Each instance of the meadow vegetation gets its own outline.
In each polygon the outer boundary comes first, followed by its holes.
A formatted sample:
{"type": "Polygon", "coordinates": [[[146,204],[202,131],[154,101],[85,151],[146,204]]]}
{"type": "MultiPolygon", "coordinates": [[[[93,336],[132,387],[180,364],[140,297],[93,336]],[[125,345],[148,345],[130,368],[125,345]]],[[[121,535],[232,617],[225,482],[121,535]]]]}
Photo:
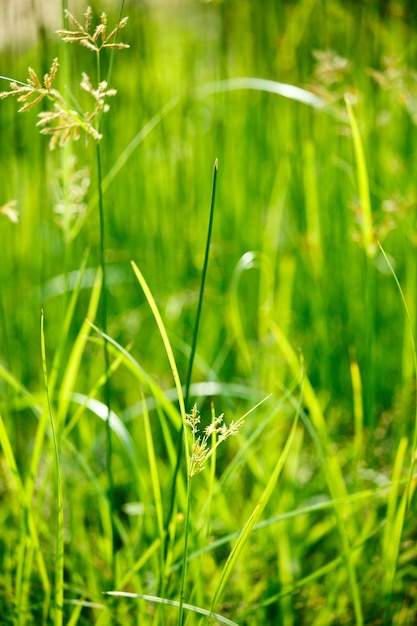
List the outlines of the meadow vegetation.
{"type": "Polygon", "coordinates": [[[236,0],[142,2],[109,0],[88,5],[62,3],[62,21],[47,33],[37,12],[38,44],[26,45],[24,36],[0,50],[0,478],[0,620],[2,624],[190,625],[216,623],[250,625],[414,624],[417,618],[417,539],[415,526],[417,255],[417,196],[414,171],[417,143],[416,9],[412,1],[236,0]]]}

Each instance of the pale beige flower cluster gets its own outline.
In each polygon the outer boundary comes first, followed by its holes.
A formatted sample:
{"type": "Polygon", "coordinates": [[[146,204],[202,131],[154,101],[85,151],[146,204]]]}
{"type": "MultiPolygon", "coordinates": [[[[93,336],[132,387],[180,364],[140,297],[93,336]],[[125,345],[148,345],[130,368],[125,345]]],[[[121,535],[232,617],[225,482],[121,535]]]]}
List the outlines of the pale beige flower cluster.
{"type": "Polygon", "coordinates": [[[244,419],[241,419],[236,422],[232,421],[228,427],[223,420],[224,414],[217,416],[213,415],[212,421],[204,430],[204,436],[199,435],[200,414],[195,403],[191,413],[186,415],[186,423],[191,428],[192,438],[193,438],[191,451],[189,471],[190,478],[204,470],[207,461],[219,445],[228,438],[237,434],[244,423],[244,419]],[[212,444],[209,448],[208,443],[211,438],[212,444]]]}
{"type": "MultiPolygon", "coordinates": [[[[52,103],[52,109],[38,113],[39,120],[37,124],[40,128],[40,132],[51,136],[50,143],[50,148],[65,145],[69,138],[78,139],[80,135],[80,131],[84,131],[86,138],[91,137],[98,142],[103,137],[99,131],[99,115],[109,110],[107,99],[115,95],[117,91],[109,88],[106,81],[100,81],[96,89],[87,74],[83,73],[80,85],[82,89],[91,95],[94,101],[94,109],[90,112],[82,112],[69,103],[53,85],[59,66],[58,59],[54,58],[49,73],[45,74],[42,81],[33,68],[29,68],[27,82],[11,81],[9,91],[1,92],[0,99],[10,96],[17,96],[17,100],[23,103],[18,112],[25,112],[46,98],[52,103]]],[[[103,48],[129,48],[127,44],[114,41],[120,29],[124,28],[128,18],[124,18],[107,34],[107,17],[105,13],[101,13],[100,22],[92,31],[92,9],[89,7],[84,15],[85,19],[85,26],[81,25],[68,9],[64,14],[75,29],[57,31],[64,41],[72,43],[79,43],[99,55],[103,48]]]]}

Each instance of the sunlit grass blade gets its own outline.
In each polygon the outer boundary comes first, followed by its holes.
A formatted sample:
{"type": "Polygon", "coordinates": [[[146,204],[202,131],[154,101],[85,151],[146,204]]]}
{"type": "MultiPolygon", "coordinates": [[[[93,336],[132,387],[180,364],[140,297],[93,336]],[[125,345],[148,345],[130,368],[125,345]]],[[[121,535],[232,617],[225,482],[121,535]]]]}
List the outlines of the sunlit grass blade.
{"type": "Polygon", "coordinates": [[[83,280],[85,268],[88,258],[88,251],[84,256],[80,269],[77,274],[76,281],[67,306],[66,305],[65,315],[62,327],[61,342],[54,354],[54,356],[49,377],[49,393],[51,398],[53,398],[57,379],[62,361],[64,358],[64,350],[76,307],[83,280]]]}
{"type": "MultiPolygon", "coordinates": [[[[291,595],[297,590],[307,586],[311,583],[333,572],[344,565],[344,556],[342,555],[331,560],[323,566],[319,568],[312,573],[300,579],[293,585],[288,585],[274,595],[264,599],[259,605],[244,613],[244,617],[245,617],[255,612],[261,607],[265,607],[276,602],[281,599],[291,595]]],[[[373,538],[380,529],[379,525],[373,531],[351,546],[350,553],[352,556],[357,551],[362,549],[367,544],[368,540],[373,538]]]]}
{"type": "MultiPolygon", "coordinates": [[[[288,340],[277,325],[271,321],[270,329],[294,376],[299,379],[303,376],[303,400],[308,408],[313,430],[311,434],[316,441],[321,454],[322,465],[329,491],[333,500],[342,499],[348,495],[340,465],[336,455],[331,452],[331,442],[323,412],[316,394],[308,378],[303,372],[297,355],[288,340]]],[[[349,508],[344,509],[334,508],[342,543],[342,549],[346,557],[347,575],[350,583],[357,624],[362,625],[363,619],[361,597],[354,564],[350,557],[350,544],[344,517],[349,514],[349,508]]],[[[351,527],[355,529],[354,521],[350,520],[351,527]]]]}
{"type": "Polygon", "coordinates": [[[330,112],[334,112],[323,99],[310,91],[291,84],[254,77],[238,77],[217,81],[196,87],[194,91],[195,97],[202,98],[211,95],[224,92],[242,90],[251,90],[270,93],[276,95],[310,106],[316,109],[330,112]]]}
{"type": "Polygon", "coordinates": [[[118,438],[131,464],[133,470],[136,474],[138,466],[138,461],[133,440],[128,430],[115,412],[112,410],[108,416],[107,406],[102,402],[94,398],[83,395],[85,394],[74,393],[72,396],[72,401],[87,409],[102,420],[105,421],[110,420],[110,427],[112,431],[118,438]]]}
{"type": "Polygon", "coordinates": [[[31,409],[38,418],[42,414],[42,409],[38,401],[28,389],[6,368],[0,363],[0,376],[16,393],[17,398],[19,398],[18,407],[22,408],[26,406],[31,409]]]}
{"type": "MultiPolygon", "coordinates": [[[[133,260],[131,264],[137,279],[144,293],[153,314],[159,330],[172,372],[173,378],[178,395],[178,399],[181,417],[185,428],[186,413],[182,388],[180,378],[173,351],[168,336],[166,329],[151,291],[143,275],[133,260]]],[[[189,456],[188,445],[186,445],[185,450],[187,462],[189,456]]]]}
{"type": "MultiPolygon", "coordinates": [[[[135,274],[141,286],[155,319],[163,342],[170,366],[178,396],[179,407],[182,421],[184,444],[184,449],[186,466],[188,471],[190,457],[189,446],[187,438],[186,425],[186,415],[183,392],[176,362],[166,329],[153,296],[142,274],[136,264],[132,261],[132,266],[135,274]]],[[[186,514],[184,555],[187,555],[187,545],[188,529],[187,520],[189,515],[190,499],[190,479],[187,470],[186,486],[186,514]]],[[[182,617],[184,598],[184,590],[186,571],[185,569],[186,561],[184,561],[184,565],[182,569],[180,595],[178,623],[182,625],[182,617]]]]}
{"type": "MultiPolygon", "coordinates": [[[[163,508],[161,490],[159,476],[158,467],[149,415],[149,414],[144,396],[142,399],[143,413],[143,419],[147,452],[149,461],[151,481],[155,507],[159,537],[162,546],[164,541],[164,527],[163,508]]],[[[163,562],[160,565],[160,577],[163,579],[163,562]]],[[[162,579],[159,584],[163,587],[163,581],[162,579]]]]}
{"type": "Polygon", "coordinates": [[[377,249],[374,237],[372,210],[371,205],[368,174],[362,140],[357,120],[348,96],[345,96],[345,102],[348,113],[356,161],[361,219],[361,225],[363,241],[363,245],[366,253],[370,258],[374,257],[377,249]]]}
{"type": "Polygon", "coordinates": [[[362,385],[360,369],[354,354],[351,350],[350,361],[350,371],[352,387],[354,423],[354,457],[356,466],[359,462],[362,455],[364,434],[363,433],[363,423],[364,421],[363,408],[362,385]]]}
{"type": "Polygon", "coordinates": [[[253,511],[242,530],[237,541],[228,557],[227,561],[223,569],[212,600],[211,607],[211,612],[213,613],[217,603],[221,596],[231,574],[232,570],[244,547],[255,525],[267,504],[276,485],[288,455],[294,438],[298,422],[298,412],[295,417],[284,447],[277,461],[262,495],[253,511]]]}
{"type": "Polygon", "coordinates": [[[62,483],[58,442],[55,427],[52,411],[49,393],[44,326],[44,313],[42,310],[41,319],[41,344],[42,362],[46,397],[47,401],[47,410],[49,415],[55,456],[56,485],[57,497],[56,543],[55,560],[55,578],[54,601],[54,622],[55,626],[62,626],[63,622],[64,580],[64,551],[63,528],[64,523],[63,512],[63,500],[62,483]]]}
{"type": "Polygon", "coordinates": [[[393,487],[388,496],[386,519],[382,541],[382,556],[384,564],[384,589],[386,610],[385,613],[385,623],[389,623],[388,620],[391,616],[391,604],[394,582],[399,556],[401,539],[402,535],[407,502],[407,490],[405,490],[399,501],[399,493],[398,482],[401,476],[408,443],[407,438],[402,438],[398,446],[397,452],[392,473],[392,481],[393,487]]]}
{"type": "Polygon", "coordinates": [[[42,583],[43,590],[45,595],[44,603],[45,611],[48,608],[51,589],[49,578],[46,566],[41,550],[38,536],[31,507],[31,499],[27,496],[27,491],[22,481],[10,440],[1,415],[0,416],[0,446],[2,447],[6,462],[13,478],[21,510],[22,519],[20,537],[20,545],[18,551],[18,563],[16,575],[16,595],[19,600],[17,603],[18,612],[23,616],[25,612],[28,600],[30,575],[32,568],[33,557],[36,558],[39,573],[42,583]]]}
{"type": "MultiPolygon", "coordinates": [[[[392,274],[400,295],[406,318],[409,331],[410,344],[412,348],[414,367],[414,374],[417,381],[417,358],[416,347],[414,337],[414,329],[410,317],[407,301],[396,273],[388,257],[380,243],[379,242],[379,247],[392,274]]],[[[416,465],[417,441],[417,403],[416,401],[415,410],[415,417],[411,451],[411,457],[408,475],[407,500],[407,508],[410,504],[410,495],[414,471],[416,465]]]]}
{"type": "Polygon", "coordinates": [[[65,419],[74,389],[79,371],[81,361],[91,326],[90,322],[94,321],[96,316],[100,300],[100,295],[102,287],[102,273],[98,270],[94,286],[92,290],[86,317],[82,325],[72,348],[71,353],[68,359],[62,381],[60,387],[58,399],[57,414],[56,418],[58,433],[65,419]]]}
{"type": "MultiPolygon", "coordinates": [[[[135,598],[149,602],[163,604],[168,606],[179,607],[180,603],[176,601],[154,596],[142,594],[136,594],[127,592],[109,591],[104,593],[117,597],[135,598]]],[[[183,608],[187,611],[195,613],[199,615],[207,616],[227,626],[238,626],[235,622],[221,615],[209,611],[205,609],[185,603],[183,603],[183,608]]]]}

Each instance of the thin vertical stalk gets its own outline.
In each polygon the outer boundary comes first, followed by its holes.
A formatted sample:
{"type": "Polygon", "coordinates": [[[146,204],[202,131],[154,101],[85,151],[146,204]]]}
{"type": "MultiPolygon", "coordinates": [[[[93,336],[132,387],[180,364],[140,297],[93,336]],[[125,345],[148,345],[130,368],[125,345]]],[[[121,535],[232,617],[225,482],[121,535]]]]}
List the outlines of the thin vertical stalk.
{"type": "MultiPolygon", "coordinates": [[[[191,350],[186,378],[184,400],[186,408],[188,407],[192,374],[196,350],[199,327],[202,309],[204,291],[208,265],[214,215],[215,197],[218,167],[218,159],[216,159],[214,165],[208,229],[207,232],[205,254],[202,272],[198,304],[196,313],[196,317],[193,330],[193,334],[191,350]]],[[[172,481],[170,502],[165,527],[164,559],[166,559],[169,545],[169,527],[171,523],[175,506],[176,488],[177,480],[182,459],[183,441],[182,426],[178,434],[176,464],[172,481]]]]}
{"type": "Polygon", "coordinates": [[[54,626],[62,626],[63,622],[64,582],[64,552],[63,529],[63,501],[62,482],[60,466],[58,440],[53,418],[49,391],[48,380],[44,326],[44,313],[42,310],[41,317],[41,347],[44,381],[47,404],[51,427],[55,456],[57,496],[58,516],[57,514],[56,535],[55,572],[55,584],[54,595],[55,599],[54,614],[54,626]]]}
{"type": "MultiPolygon", "coordinates": [[[[105,225],[103,191],[102,158],[100,143],[99,140],[96,145],[98,200],[100,235],[100,265],[102,272],[102,277],[101,322],[103,333],[103,350],[105,373],[105,383],[104,388],[105,404],[107,408],[106,429],[106,463],[111,536],[110,540],[111,550],[110,561],[112,576],[112,581],[115,586],[116,583],[116,562],[115,558],[116,548],[115,516],[114,497],[114,482],[112,468],[113,446],[111,424],[111,397],[110,374],[110,360],[107,336],[108,305],[107,294],[107,275],[105,259],[105,225]]],[[[101,74],[100,51],[97,51],[96,56],[97,84],[101,84],[101,74]]],[[[100,128],[101,116],[99,114],[97,125],[97,131],[100,128]]]]}
{"type": "Polygon", "coordinates": [[[100,237],[100,264],[103,282],[101,300],[101,322],[103,333],[103,350],[106,382],[104,386],[105,402],[107,408],[106,431],[106,462],[108,485],[108,494],[109,508],[111,519],[111,568],[113,579],[113,583],[115,583],[115,536],[114,513],[114,483],[112,471],[112,463],[113,447],[111,425],[110,421],[111,417],[111,392],[109,375],[110,369],[110,361],[107,337],[107,321],[108,317],[107,302],[107,278],[105,258],[105,231],[104,208],[102,188],[102,164],[100,144],[98,141],[96,147],[97,171],[99,203],[98,201],[99,215],[100,237]]]}

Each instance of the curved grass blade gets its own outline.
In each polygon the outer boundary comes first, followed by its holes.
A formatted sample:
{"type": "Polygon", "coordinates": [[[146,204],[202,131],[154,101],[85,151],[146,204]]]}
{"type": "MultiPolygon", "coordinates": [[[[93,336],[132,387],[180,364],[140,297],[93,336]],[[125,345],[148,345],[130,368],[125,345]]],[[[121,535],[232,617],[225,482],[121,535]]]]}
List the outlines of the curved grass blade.
{"type": "MultiPolygon", "coordinates": [[[[103,592],[107,595],[118,597],[135,598],[147,601],[153,603],[157,603],[175,607],[179,607],[180,603],[177,601],[167,599],[155,596],[125,592],[112,591],[103,592]]],[[[235,622],[223,616],[199,607],[185,603],[183,603],[183,608],[188,611],[212,618],[227,626],[239,626],[235,622]]]]}
{"type": "Polygon", "coordinates": [[[291,429],[284,447],[279,457],[262,495],[256,506],[241,532],[238,539],[231,552],[224,567],[211,604],[211,613],[213,614],[216,605],[223,591],[234,565],[239,557],[246,542],[256,523],[263,511],[276,485],[290,450],[296,430],[298,422],[299,413],[297,410],[291,429]]]}
{"type": "Polygon", "coordinates": [[[350,102],[346,95],[345,100],[351,130],[356,161],[357,169],[358,187],[361,212],[361,220],[363,243],[366,254],[370,258],[374,258],[376,251],[376,244],[374,240],[373,223],[368,176],[365,156],[359,127],[350,102]]]}
{"type": "MultiPolygon", "coordinates": [[[[141,286],[155,319],[164,345],[171,369],[178,396],[178,401],[183,427],[185,433],[186,421],[186,414],[184,397],[179,374],[172,348],[168,336],[165,326],[156,303],[143,275],[133,260],[131,264],[136,277],[141,286]]],[[[186,445],[185,449],[187,466],[189,461],[189,455],[188,442],[185,436],[185,441],[186,445]]]]}
{"type": "MultiPolygon", "coordinates": [[[[252,90],[266,92],[292,100],[329,114],[336,119],[344,119],[342,115],[334,108],[328,105],[326,101],[309,91],[290,84],[253,77],[239,77],[207,83],[196,87],[183,98],[175,97],[171,99],[156,113],[134,137],[122,152],[102,181],[102,190],[104,194],[136,150],[148,136],[162,121],[172,111],[186,98],[190,96],[201,99],[218,93],[245,90],[252,90]]],[[[85,216],[86,218],[97,205],[99,200],[98,193],[95,193],[88,204],[85,216]]],[[[76,237],[83,224],[76,224],[70,237],[76,237]]]]}
{"type": "Polygon", "coordinates": [[[306,105],[316,109],[335,113],[329,106],[327,102],[312,92],[290,84],[254,77],[238,77],[217,81],[200,86],[194,89],[192,93],[195,97],[202,98],[218,93],[241,90],[251,90],[271,93],[306,105]]]}
{"type": "MultiPolygon", "coordinates": [[[[184,555],[187,555],[187,549],[188,527],[187,523],[190,503],[190,478],[188,470],[190,463],[190,454],[186,428],[186,421],[185,402],[178,370],[172,348],[161,315],[151,292],[142,274],[139,269],[133,261],[131,262],[134,272],[144,292],[146,298],[151,309],[158,327],[165,349],[170,365],[178,395],[178,399],[182,423],[182,435],[184,439],[184,444],[185,458],[187,470],[186,479],[186,511],[185,536],[184,555]]],[[[182,624],[182,618],[186,560],[185,559],[181,579],[181,584],[179,610],[179,624],[182,624]]]]}
{"type": "Polygon", "coordinates": [[[54,616],[54,622],[55,626],[62,626],[63,622],[64,581],[64,552],[63,529],[64,518],[63,517],[63,502],[62,483],[59,454],[58,442],[53,418],[49,393],[44,326],[44,313],[42,310],[41,317],[41,345],[42,361],[47,407],[49,415],[53,441],[55,456],[56,473],[57,507],[56,536],[55,567],[55,588],[54,593],[55,597],[54,616]]]}
{"type": "MultiPolygon", "coordinates": [[[[378,242],[379,247],[392,274],[399,292],[403,306],[409,331],[410,343],[412,348],[414,367],[414,373],[417,382],[417,355],[413,328],[406,299],[399,280],[391,263],[381,244],[378,242]]],[[[409,466],[407,492],[407,509],[410,505],[411,500],[410,496],[414,470],[417,460],[416,456],[417,452],[417,404],[416,402],[415,411],[415,415],[414,430],[412,442],[410,468],[409,466]]]]}
{"type": "Polygon", "coordinates": [[[99,269],[96,274],[95,283],[91,295],[86,318],[83,323],[78,334],[69,357],[60,388],[58,400],[57,421],[57,428],[59,433],[61,424],[63,424],[66,416],[79,371],[79,367],[84,350],[91,325],[89,321],[94,320],[96,316],[100,300],[100,295],[102,287],[102,273],[99,269]]]}

